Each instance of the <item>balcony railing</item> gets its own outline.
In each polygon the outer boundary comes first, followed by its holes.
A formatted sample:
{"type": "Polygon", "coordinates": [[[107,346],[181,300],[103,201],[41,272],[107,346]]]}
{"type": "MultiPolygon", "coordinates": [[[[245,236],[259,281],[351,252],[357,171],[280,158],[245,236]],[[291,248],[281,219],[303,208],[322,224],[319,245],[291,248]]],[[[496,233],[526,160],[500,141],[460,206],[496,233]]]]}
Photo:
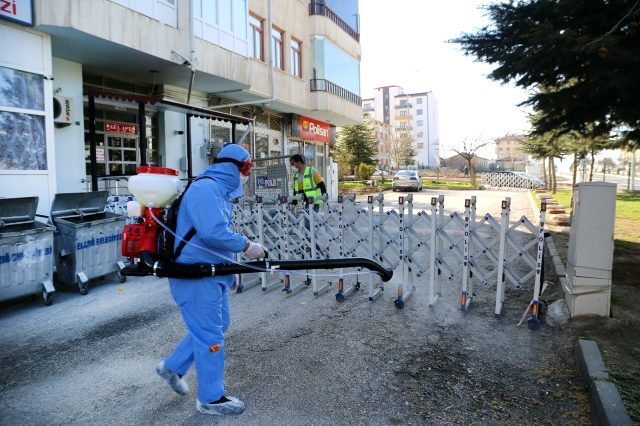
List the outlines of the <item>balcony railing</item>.
{"type": "Polygon", "coordinates": [[[399,104],[394,106],[395,109],[412,108],[412,104],[408,103],[403,103],[405,104],[399,104]]]}
{"type": "Polygon", "coordinates": [[[339,16],[323,3],[321,3],[311,0],[309,4],[309,15],[321,15],[326,17],[333,21],[337,25],[353,38],[357,41],[359,41],[359,33],[353,29],[342,19],[339,16]]]}
{"type": "Polygon", "coordinates": [[[310,91],[312,92],[323,91],[331,93],[348,101],[355,104],[361,106],[362,102],[361,97],[351,92],[328,80],[322,79],[311,79],[310,82],[310,91]]]}

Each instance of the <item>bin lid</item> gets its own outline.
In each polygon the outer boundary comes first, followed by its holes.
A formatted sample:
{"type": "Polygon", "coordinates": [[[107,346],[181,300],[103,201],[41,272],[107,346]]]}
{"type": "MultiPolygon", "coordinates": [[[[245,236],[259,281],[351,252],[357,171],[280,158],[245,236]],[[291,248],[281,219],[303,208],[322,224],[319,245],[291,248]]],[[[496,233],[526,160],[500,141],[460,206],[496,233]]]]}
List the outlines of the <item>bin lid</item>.
{"type": "Polygon", "coordinates": [[[10,198],[0,198],[0,228],[9,225],[34,222],[35,215],[37,208],[39,197],[34,196],[32,197],[10,198]]]}
{"type": "Polygon", "coordinates": [[[103,212],[107,201],[108,195],[108,191],[93,191],[91,192],[63,193],[55,194],[50,214],[51,220],[55,217],[83,216],[103,212]]]}

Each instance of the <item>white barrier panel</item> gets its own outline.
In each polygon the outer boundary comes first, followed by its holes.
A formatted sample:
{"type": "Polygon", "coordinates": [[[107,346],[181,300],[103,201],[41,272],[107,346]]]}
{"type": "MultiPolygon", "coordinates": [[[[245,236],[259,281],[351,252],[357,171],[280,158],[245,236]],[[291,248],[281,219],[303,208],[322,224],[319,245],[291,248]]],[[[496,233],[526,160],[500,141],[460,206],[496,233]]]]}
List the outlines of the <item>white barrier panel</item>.
{"type": "MultiPolygon", "coordinates": [[[[393,270],[397,289],[394,300],[395,306],[401,309],[415,290],[422,288],[427,291],[429,306],[433,306],[443,294],[443,285],[460,287],[460,309],[465,312],[470,308],[478,290],[496,283],[495,316],[501,315],[505,297],[505,288],[509,283],[518,288],[535,279],[538,286],[537,266],[540,262],[539,230],[524,215],[514,223],[510,223],[510,199],[506,198],[502,203],[500,220],[494,218],[488,213],[478,219],[476,213],[476,196],[465,199],[464,212],[445,211],[445,199],[442,195],[431,199],[430,208],[415,213],[412,194],[398,198],[397,203],[386,203],[383,193],[368,197],[365,203],[356,203],[355,195],[339,196],[337,203],[325,204],[318,210],[304,208],[301,198],[289,199],[285,197],[256,197],[239,199],[235,205],[233,221],[235,229],[267,248],[271,259],[324,259],[342,257],[367,257],[393,270]]],[[[243,283],[245,287],[259,283],[264,291],[279,285],[284,293],[291,294],[296,290],[311,287],[316,296],[337,283],[335,296],[339,302],[360,288],[362,275],[368,274],[368,300],[373,300],[384,291],[383,283],[372,274],[358,269],[348,272],[341,270],[320,274],[315,271],[297,274],[291,271],[259,274],[253,281],[243,283]]],[[[544,225],[544,212],[541,212],[541,230],[544,225]]]]}

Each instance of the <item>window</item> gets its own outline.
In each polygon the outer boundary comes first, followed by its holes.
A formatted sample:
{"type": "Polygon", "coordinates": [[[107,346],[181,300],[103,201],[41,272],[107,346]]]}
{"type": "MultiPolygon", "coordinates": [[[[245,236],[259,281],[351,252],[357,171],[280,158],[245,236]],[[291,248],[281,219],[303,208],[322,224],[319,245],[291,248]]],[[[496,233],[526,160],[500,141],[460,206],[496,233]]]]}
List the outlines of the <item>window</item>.
{"type": "Polygon", "coordinates": [[[247,37],[247,0],[234,0],[233,5],[233,32],[235,36],[246,41],[247,37]]]}
{"type": "Polygon", "coordinates": [[[421,98],[417,98],[416,102],[417,104],[421,104],[423,103],[423,99],[421,98]]]}
{"type": "Polygon", "coordinates": [[[44,98],[44,76],[10,68],[0,67],[0,170],[47,170],[47,161],[45,127],[44,98]]]}
{"type": "Polygon", "coordinates": [[[416,114],[417,115],[423,115],[423,110],[421,109],[417,109],[416,114]]]}
{"type": "Polygon", "coordinates": [[[221,28],[231,33],[232,29],[232,0],[219,0],[220,9],[219,18],[220,22],[219,23],[221,28]]]}
{"type": "Polygon", "coordinates": [[[402,111],[400,111],[400,116],[408,116],[408,111],[404,110],[402,111]]]}
{"type": "Polygon", "coordinates": [[[264,53],[263,49],[264,43],[264,36],[263,25],[264,21],[257,17],[250,15],[249,18],[249,25],[250,39],[249,41],[250,55],[254,58],[264,62],[264,53]]]}
{"type": "Polygon", "coordinates": [[[291,40],[291,74],[300,78],[302,78],[301,59],[301,42],[297,40],[292,37],[291,40]]]}
{"type": "Polygon", "coordinates": [[[424,144],[422,143],[417,143],[417,149],[422,149],[424,148],[424,144]]]}
{"type": "Polygon", "coordinates": [[[272,65],[276,68],[284,70],[284,57],[283,53],[284,41],[284,36],[283,32],[274,27],[272,29],[271,47],[272,59],[272,65]]]}
{"type": "Polygon", "coordinates": [[[418,127],[422,127],[423,125],[423,120],[417,120],[417,125],[418,127]]]}
{"type": "Polygon", "coordinates": [[[214,25],[218,24],[218,0],[194,0],[194,17],[200,19],[209,24],[214,25]]]}

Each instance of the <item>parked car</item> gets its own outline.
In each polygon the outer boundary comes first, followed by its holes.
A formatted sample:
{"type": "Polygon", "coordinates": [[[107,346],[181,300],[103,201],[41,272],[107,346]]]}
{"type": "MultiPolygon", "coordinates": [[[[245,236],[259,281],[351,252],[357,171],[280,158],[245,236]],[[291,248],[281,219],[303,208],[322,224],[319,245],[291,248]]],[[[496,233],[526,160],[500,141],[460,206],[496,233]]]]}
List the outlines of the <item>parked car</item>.
{"type": "Polygon", "coordinates": [[[482,186],[490,188],[508,188],[533,189],[544,188],[545,184],[543,180],[533,176],[528,175],[522,172],[506,171],[495,171],[497,172],[490,173],[485,176],[482,181],[482,186]]]}
{"type": "Polygon", "coordinates": [[[372,175],[370,180],[390,180],[392,173],[386,170],[376,169],[372,175]]]}
{"type": "Polygon", "coordinates": [[[422,179],[419,175],[418,170],[398,170],[394,177],[393,176],[392,188],[394,192],[400,189],[407,189],[411,190],[422,191],[423,188],[422,183],[422,179]]]}

